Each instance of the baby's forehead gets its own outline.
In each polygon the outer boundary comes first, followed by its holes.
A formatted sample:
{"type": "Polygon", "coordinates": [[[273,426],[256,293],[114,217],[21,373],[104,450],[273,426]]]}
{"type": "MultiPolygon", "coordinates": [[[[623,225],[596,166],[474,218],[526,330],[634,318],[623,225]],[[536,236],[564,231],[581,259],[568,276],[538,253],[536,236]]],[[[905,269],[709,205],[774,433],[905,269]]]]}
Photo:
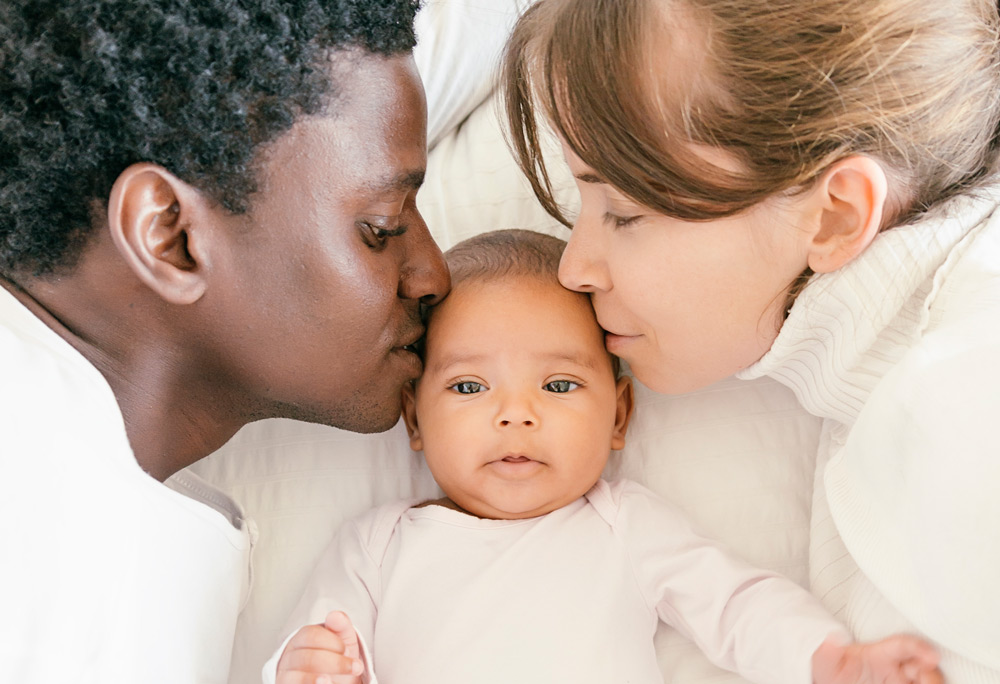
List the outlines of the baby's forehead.
{"type": "Polygon", "coordinates": [[[554,309],[564,309],[576,305],[585,307],[589,311],[595,327],[599,326],[590,301],[589,295],[567,289],[559,282],[556,274],[530,273],[506,273],[499,275],[478,275],[461,277],[453,280],[450,293],[437,305],[427,309],[427,322],[429,327],[435,318],[434,313],[447,307],[449,300],[453,302],[460,299],[466,302],[473,301],[476,308],[483,307],[484,311],[489,311],[491,305],[502,301],[508,303],[514,298],[522,298],[524,307],[530,307],[536,310],[540,307],[548,307],[554,309]],[[551,292],[563,295],[557,299],[531,296],[543,292],[551,292]],[[525,286],[530,286],[530,291],[525,291],[525,286]]]}
{"type": "MultiPolygon", "coordinates": [[[[507,273],[500,276],[480,276],[460,278],[452,284],[452,290],[442,302],[429,309],[426,319],[427,331],[423,353],[432,352],[435,340],[450,347],[455,338],[451,335],[471,320],[481,317],[517,317],[519,312],[524,312],[526,318],[537,319],[540,312],[543,318],[548,310],[552,314],[550,330],[565,331],[566,338],[574,341],[582,353],[589,357],[595,351],[579,347],[583,338],[593,340],[594,345],[610,358],[614,376],[619,374],[619,360],[604,349],[603,331],[596,318],[589,295],[567,289],[560,284],[555,273],[550,276],[536,273],[520,274],[507,273]],[[556,321],[566,320],[565,311],[573,312],[568,318],[574,322],[563,329],[556,321]],[[586,332],[589,326],[593,336],[586,332]]],[[[527,336],[531,336],[532,328],[525,327],[519,331],[527,336]]]]}

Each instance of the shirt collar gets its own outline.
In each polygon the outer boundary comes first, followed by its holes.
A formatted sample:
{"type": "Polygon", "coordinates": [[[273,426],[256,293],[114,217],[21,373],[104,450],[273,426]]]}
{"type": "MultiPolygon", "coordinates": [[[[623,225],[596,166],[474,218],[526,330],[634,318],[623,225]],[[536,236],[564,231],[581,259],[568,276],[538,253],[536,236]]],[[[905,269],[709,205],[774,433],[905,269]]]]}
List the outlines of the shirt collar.
{"type": "Polygon", "coordinates": [[[744,379],[770,376],[792,389],[806,409],[816,415],[852,424],[875,385],[912,345],[926,325],[930,305],[950,254],[962,239],[993,212],[1000,196],[997,190],[955,199],[913,223],[882,232],[860,256],[834,273],[815,275],[798,297],[770,350],[757,362],[737,374],[744,379]]]}

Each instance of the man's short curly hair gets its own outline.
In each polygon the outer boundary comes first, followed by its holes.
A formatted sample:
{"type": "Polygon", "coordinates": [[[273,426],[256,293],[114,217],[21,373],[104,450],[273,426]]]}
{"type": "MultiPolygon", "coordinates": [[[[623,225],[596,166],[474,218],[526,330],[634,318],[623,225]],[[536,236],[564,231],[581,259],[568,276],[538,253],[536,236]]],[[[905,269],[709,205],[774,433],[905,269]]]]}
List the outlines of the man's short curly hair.
{"type": "Polygon", "coordinates": [[[6,0],[0,4],[0,274],[29,273],[40,276],[72,265],[94,222],[91,213],[97,200],[102,208],[118,175],[133,162],[158,163],[235,213],[245,212],[256,183],[252,164],[257,147],[285,133],[300,116],[317,112],[335,100],[336,85],[322,64],[333,50],[356,48],[388,56],[410,51],[415,43],[413,20],[421,0],[6,0]]]}

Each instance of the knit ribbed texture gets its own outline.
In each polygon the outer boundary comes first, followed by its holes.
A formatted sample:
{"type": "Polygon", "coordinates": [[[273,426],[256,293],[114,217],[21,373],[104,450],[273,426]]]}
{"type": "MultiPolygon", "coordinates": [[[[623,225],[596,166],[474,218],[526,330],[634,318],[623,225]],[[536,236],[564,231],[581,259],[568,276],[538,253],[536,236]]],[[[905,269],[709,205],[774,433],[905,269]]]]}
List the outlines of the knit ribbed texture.
{"type": "MultiPolygon", "coordinates": [[[[952,455],[939,450],[911,462],[899,454],[899,434],[913,429],[898,399],[878,385],[944,316],[954,316],[955,302],[940,306],[939,295],[953,284],[947,279],[984,230],[1000,231],[999,219],[988,220],[998,202],[996,192],[977,198],[960,198],[918,222],[883,232],[861,256],[835,273],[814,276],[797,300],[771,350],[760,361],[739,374],[743,379],[769,375],[792,389],[807,410],[826,419],[819,447],[810,544],[810,588],[836,616],[847,622],[858,639],[871,640],[899,631],[920,632],[960,647],[966,657],[941,646],[942,668],[950,682],[980,684],[1000,682],[1000,643],[991,643],[1000,624],[1000,605],[982,606],[955,588],[956,576],[940,577],[942,588],[966,601],[953,612],[941,609],[941,596],[926,596],[927,575],[912,549],[927,551],[921,531],[934,524],[934,509],[944,503],[911,490],[910,476],[926,479],[932,467],[948,473],[952,455]],[[875,392],[880,393],[875,401],[889,410],[857,421],[875,392]],[[968,626],[955,617],[969,615],[968,626]],[[990,625],[978,632],[969,625],[990,625]],[[892,606],[904,606],[906,618],[892,606]]],[[[1000,270],[1000,250],[979,246],[975,258],[1000,270]]],[[[984,582],[972,579],[970,592],[996,586],[996,579],[984,582]]],[[[972,464],[990,478],[993,473],[981,458],[972,464]]],[[[940,552],[970,548],[965,540],[940,552]]],[[[985,523],[986,534],[1000,534],[996,528],[985,523]]],[[[1000,387],[985,396],[1000,397],[1000,387]]],[[[984,567],[997,567],[993,558],[984,567]]],[[[947,502],[959,508],[964,502],[947,502]]]]}
{"type": "Polygon", "coordinates": [[[740,372],[737,377],[748,379],[770,375],[792,389],[807,410],[817,415],[851,425],[873,389],[886,373],[912,345],[923,324],[929,295],[936,288],[935,275],[957,242],[994,210],[995,198],[986,197],[978,199],[960,198],[916,224],[894,228],[879,235],[863,255],[834,273],[815,275],[798,298],[771,349],[758,362],[740,372]]]}

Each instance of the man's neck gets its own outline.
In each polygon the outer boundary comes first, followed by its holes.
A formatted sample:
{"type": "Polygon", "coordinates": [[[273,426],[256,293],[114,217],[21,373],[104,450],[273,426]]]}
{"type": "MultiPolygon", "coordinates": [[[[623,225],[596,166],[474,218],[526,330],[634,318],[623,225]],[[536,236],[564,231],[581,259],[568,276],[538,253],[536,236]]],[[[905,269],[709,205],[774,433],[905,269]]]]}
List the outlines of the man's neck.
{"type": "Polygon", "coordinates": [[[117,319],[113,306],[101,307],[99,293],[85,293],[72,276],[50,280],[24,279],[22,283],[0,276],[0,284],[34,315],[75,349],[104,376],[116,398],[136,461],[148,474],[161,481],[218,449],[249,420],[233,411],[237,403],[206,373],[199,373],[197,364],[177,345],[171,344],[169,335],[157,333],[158,326],[141,317],[141,303],[131,308],[127,319],[117,319]]]}

